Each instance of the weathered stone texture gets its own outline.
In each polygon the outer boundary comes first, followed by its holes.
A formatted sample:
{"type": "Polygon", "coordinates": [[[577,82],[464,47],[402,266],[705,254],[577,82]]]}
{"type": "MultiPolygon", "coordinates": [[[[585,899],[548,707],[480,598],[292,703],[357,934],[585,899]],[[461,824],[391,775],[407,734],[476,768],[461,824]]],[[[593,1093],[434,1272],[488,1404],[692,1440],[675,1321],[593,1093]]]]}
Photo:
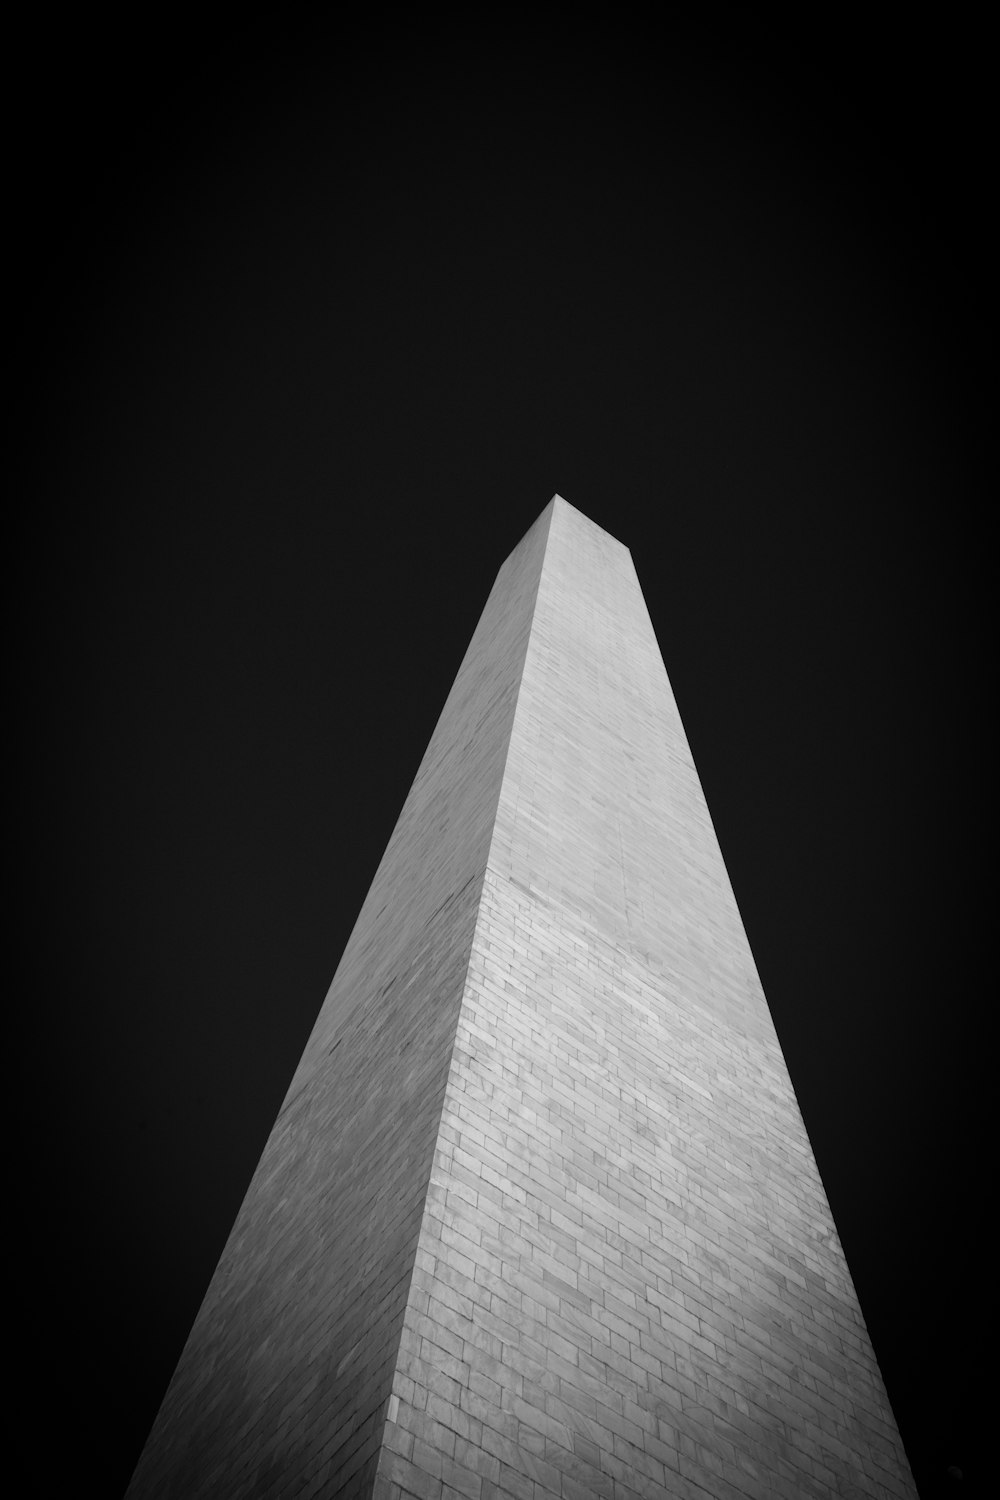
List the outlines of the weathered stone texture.
{"type": "Polygon", "coordinates": [[[484,874],[549,521],[546,511],[501,569],[281,1110],[130,1486],[129,1498],[361,1496],[371,1493],[484,874]]]}
{"type": "Polygon", "coordinates": [[[380,1500],[495,1500],[783,1497],[909,1497],[915,1492],[628,550],[557,498],[504,566],[410,794],[132,1484],[131,1496],[378,1496],[380,1500]]]}
{"type": "Polygon", "coordinates": [[[634,1497],[910,1497],[914,1489],[628,551],[559,500],[555,503],[406,1314],[376,1495],[387,1497],[634,1497]]]}

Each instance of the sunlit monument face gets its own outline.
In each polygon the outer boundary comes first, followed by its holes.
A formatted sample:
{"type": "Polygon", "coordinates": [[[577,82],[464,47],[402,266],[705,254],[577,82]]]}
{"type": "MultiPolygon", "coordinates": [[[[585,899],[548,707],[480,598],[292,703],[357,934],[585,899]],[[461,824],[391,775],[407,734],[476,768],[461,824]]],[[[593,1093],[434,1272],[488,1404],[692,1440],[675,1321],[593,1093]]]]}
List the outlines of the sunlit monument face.
{"type": "Polygon", "coordinates": [[[556,496],[502,567],[339,967],[132,1482],[130,1497],[513,1497],[750,1496],[915,1496],[915,1492],[628,550],[556,496]]]}

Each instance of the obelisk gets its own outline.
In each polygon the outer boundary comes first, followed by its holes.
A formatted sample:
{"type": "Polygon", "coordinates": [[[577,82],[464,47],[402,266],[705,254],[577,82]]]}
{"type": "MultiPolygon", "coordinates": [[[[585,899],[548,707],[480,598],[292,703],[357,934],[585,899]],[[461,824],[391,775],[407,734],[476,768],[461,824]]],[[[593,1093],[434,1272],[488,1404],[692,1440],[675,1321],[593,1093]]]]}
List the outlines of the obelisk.
{"type": "Polygon", "coordinates": [[[556,495],[501,569],[289,1090],[134,1477],[128,1497],[477,1500],[606,1497],[902,1497],[916,1494],[628,549],[556,495]]]}

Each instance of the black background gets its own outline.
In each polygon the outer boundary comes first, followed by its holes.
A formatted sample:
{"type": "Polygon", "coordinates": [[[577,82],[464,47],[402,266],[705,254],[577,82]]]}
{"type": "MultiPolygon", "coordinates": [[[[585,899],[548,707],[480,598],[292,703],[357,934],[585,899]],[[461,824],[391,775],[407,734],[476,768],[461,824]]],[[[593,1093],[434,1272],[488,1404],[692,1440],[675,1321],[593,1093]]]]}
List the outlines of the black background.
{"type": "Polygon", "coordinates": [[[984,37],[848,25],[706,35],[576,15],[562,25],[387,19],[320,32],[86,31],[21,41],[13,68],[23,101],[11,136],[15,323],[22,331],[11,453],[21,459],[12,559],[16,835],[15,940],[28,959],[13,998],[25,1084],[14,1154],[30,1248],[22,1294],[31,1319],[27,1412],[46,1412],[47,1441],[29,1449],[25,1493],[122,1492],[498,566],[555,490],[631,547],[921,1496],[975,1494],[982,1480],[981,1351],[988,1343],[984,1128],[987,807],[985,597],[992,575],[985,511],[988,303],[984,37]]]}

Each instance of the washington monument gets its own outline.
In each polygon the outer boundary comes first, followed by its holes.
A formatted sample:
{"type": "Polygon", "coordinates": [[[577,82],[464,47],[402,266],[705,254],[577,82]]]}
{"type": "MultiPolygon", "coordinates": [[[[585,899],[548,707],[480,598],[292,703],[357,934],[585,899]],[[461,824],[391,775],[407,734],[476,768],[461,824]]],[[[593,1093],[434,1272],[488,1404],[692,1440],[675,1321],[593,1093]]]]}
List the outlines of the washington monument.
{"type": "Polygon", "coordinates": [[[381,1500],[577,1500],[913,1497],[915,1490],[628,549],[556,495],[501,568],[292,1082],[133,1479],[128,1500],[377,1497],[381,1500]]]}

